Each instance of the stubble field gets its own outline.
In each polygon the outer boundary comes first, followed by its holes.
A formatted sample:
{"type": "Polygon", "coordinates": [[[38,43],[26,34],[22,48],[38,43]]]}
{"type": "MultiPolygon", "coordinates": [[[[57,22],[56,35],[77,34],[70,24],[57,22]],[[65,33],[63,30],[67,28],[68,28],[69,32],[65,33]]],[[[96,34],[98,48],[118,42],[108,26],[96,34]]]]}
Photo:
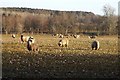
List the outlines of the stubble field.
{"type": "Polygon", "coordinates": [[[34,52],[29,52],[26,47],[26,43],[22,44],[20,42],[20,35],[16,35],[16,38],[14,39],[10,36],[12,35],[2,35],[2,39],[0,40],[2,44],[2,74],[3,78],[118,78],[119,68],[118,70],[119,66],[120,68],[119,63],[118,44],[118,40],[117,36],[99,36],[95,39],[98,40],[100,43],[100,49],[98,50],[93,50],[91,49],[91,45],[92,39],[89,39],[88,36],[80,36],[80,38],[76,39],[72,37],[69,37],[69,44],[67,48],[63,47],[59,47],[57,43],[61,38],[50,36],[52,35],[41,34],[43,35],[32,35],[35,39],[36,44],[38,45],[40,50],[38,53],[34,52]]]}

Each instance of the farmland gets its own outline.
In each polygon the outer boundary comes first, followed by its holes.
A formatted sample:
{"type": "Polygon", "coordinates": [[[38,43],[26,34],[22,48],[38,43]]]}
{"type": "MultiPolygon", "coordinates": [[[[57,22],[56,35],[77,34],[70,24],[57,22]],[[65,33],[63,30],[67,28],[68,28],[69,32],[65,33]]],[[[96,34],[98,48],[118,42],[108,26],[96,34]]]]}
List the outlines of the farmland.
{"type": "Polygon", "coordinates": [[[119,64],[118,59],[119,55],[118,54],[118,40],[117,36],[99,36],[96,38],[100,43],[100,49],[98,50],[91,50],[91,45],[92,39],[89,39],[88,36],[81,35],[80,38],[76,39],[72,37],[69,37],[69,43],[68,47],[59,47],[57,43],[61,39],[57,37],[45,34],[39,34],[41,35],[35,34],[37,35],[32,35],[35,39],[36,44],[38,45],[40,50],[38,53],[34,52],[29,52],[26,47],[26,43],[22,44],[20,42],[20,34],[17,34],[15,39],[12,38],[10,34],[6,35],[2,35],[2,40],[1,38],[2,44],[2,74],[3,78],[11,77],[12,78],[117,78],[118,76],[118,67],[120,67],[118,64],[119,64]]]}

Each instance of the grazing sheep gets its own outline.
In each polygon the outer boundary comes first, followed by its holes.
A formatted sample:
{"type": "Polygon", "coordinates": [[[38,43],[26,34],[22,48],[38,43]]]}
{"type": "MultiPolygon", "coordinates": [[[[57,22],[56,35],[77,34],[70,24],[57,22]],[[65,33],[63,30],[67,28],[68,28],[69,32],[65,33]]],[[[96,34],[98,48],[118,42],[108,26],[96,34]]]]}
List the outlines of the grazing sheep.
{"type": "Polygon", "coordinates": [[[35,43],[35,39],[31,36],[28,38],[33,42],[31,43],[35,43]]]}
{"type": "Polygon", "coordinates": [[[93,41],[91,46],[92,48],[92,50],[98,50],[100,45],[99,46],[99,41],[95,40],[96,41],[93,41]]]}
{"type": "Polygon", "coordinates": [[[79,35],[74,35],[73,34],[74,38],[79,38],[81,36],[79,35]]]}
{"type": "Polygon", "coordinates": [[[58,36],[60,34],[54,34],[51,36],[58,36]]]}
{"type": "Polygon", "coordinates": [[[15,34],[12,34],[12,38],[15,38],[15,34]]]}
{"type": "Polygon", "coordinates": [[[89,38],[94,39],[97,37],[95,36],[89,36],[89,38]]]}
{"type": "Polygon", "coordinates": [[[21,40],[23,43],[28,41],[30,37],[31,36],[23,36],[23,34],[21,34],[21,40]]]}
{"type": "Polygon", "coordinates": [[[64,46],[67,47],[69,42],[69,40],[67,39],[61,39],[60,41],[59,39],[58,45],[64,47],[64,46]]]}
{"type": "Polygon", "coordinates": [[[69,38],[70,36],[70,34],[65,34],[64,36],[65,38],[69,38]]]}
{"type": "Polygon", "coordinates": [[[34,45],[36,44],[31,41],[33,41],[30,37],[29,40],[27,42],[27,49],[30,51],[35,51],[33,52],[39,51],[39,49],[37,45],[34,45]]]}
{"type": "Polygon", "coordinates": [[[60,33],[59,38],[62,38],[65,37],[61,34],[60,33]]]}

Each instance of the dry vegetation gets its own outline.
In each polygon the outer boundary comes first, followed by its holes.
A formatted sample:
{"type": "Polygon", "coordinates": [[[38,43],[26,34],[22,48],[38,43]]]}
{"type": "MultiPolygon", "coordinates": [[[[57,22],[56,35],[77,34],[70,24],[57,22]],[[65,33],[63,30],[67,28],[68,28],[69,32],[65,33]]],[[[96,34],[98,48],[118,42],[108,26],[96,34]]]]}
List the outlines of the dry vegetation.
{"type": "Polygon", "coordinates": [[[50,35],[46,35],[42,34],[44,35],[32,35],[36,40],[36,41],[39,46],[40,51],[37,53],[33,52],[29,52],[26,47],[26,44],[21,44],[20,41],[20,35],[16,35],[16,39],[14,39],[9,35],[2,35],[2,53],[3,69],[3,73],[2,73],[4,78],[8,77],[27,78],[73,78],[97,78],[95,77],[102,78],[117,78],[118,76],[118,67],[120,67],[118,64],[119,63],[118,60],[119,55],[118,54],[118,41],[117,36],[101,36],[97,37],[97,39],[100,43],[100,49],[98,50],[92,50],[91,48],[91,44],[92,40],[87,37],[89,36],[80,36],[80,38],[76,39],[72,37],[67,39],[69,39],[69,45],[66,49],[66,47],[59,47],[57,44],[60,39],[61,38],[54,37],[50,35]]]}

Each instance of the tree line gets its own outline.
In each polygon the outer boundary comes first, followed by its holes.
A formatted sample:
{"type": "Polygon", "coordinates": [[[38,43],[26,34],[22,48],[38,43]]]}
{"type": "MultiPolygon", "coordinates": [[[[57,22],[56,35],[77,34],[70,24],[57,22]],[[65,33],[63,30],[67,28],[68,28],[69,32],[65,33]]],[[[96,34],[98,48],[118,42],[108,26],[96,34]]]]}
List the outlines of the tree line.
{"type": "MultiPolygon", "coordinates": [[[[95,14],[91,12],[73,11],[62,11],[48,10],[40,9],[22,8],[2,8],[3,13],[2,14],[2,33],[8,34],[11,33],[40,33],[55,34],[59,33],[64,34],[69,34],[67,33],[76,34],[81,34],[79,33],[85,34],[89,34],[106,35],[113,35],[117,34],[117,16],[114,15],[114,11],[109,12],[107,8],[110,6],[105,7],[104,5],[104,9],[105,15],[103,16],[99,15],[95,15],[95,14]]],[[[113,10],[112,7],[111,10],[113,10]]]]}

